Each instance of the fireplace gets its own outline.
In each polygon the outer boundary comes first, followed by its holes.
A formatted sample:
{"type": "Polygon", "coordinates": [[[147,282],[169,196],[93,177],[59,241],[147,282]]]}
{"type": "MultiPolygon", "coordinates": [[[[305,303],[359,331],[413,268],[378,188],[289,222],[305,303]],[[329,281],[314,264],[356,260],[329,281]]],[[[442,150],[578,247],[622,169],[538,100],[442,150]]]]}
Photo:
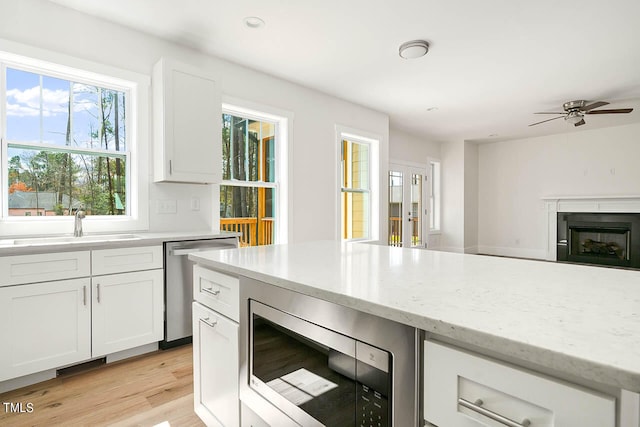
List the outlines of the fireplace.
{"type": "Polygon", "coordinates": [[[557,214],[557,261],[635,268],[640,268],[640,214],[612,213],[573,213],[563,212],[557,214]]]}

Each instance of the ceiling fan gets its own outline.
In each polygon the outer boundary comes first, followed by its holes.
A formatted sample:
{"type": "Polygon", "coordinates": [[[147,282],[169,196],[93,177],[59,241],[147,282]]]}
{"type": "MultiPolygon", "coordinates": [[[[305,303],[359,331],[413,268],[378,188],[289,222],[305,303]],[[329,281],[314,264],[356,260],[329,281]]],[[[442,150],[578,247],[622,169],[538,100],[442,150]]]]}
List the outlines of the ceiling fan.
{"type": "Polygon", "coordinates": [[[586,100],[576,100],[564,103],[563,106],[564,112],[538,112],[533,114],[559,114],[563,116],[556,117],[531,124],[528,126],[532,126],[561,118],[575,126],[580,126],[585,124],[584,115],[589,114],[614,114],[629,113],[633,111],[633,108],[597,110],[594,109],[610,104],[608,102],[598,101],[588,105],[586,100]]]}

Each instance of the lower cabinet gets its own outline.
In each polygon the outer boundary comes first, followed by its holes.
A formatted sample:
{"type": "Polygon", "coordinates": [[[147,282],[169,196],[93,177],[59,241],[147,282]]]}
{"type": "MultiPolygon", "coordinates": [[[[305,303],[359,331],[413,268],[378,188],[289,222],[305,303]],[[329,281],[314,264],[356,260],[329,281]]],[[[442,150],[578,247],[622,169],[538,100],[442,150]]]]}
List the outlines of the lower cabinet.
{"type": "Polygon", "coordinates": [[[164,332],[163,327],[163,269],[143,271],[92,277],[92,357],[98,357],[135,347],[162,340],[164,332]]]}
{"type": "Polygon", "coordinates": [[[0,287],[0,337],[2,337],[2,349],[0,353],[0,382],[9,379],[74,363],[91,358],[91,284],[89,278],[83,278],[49,282],[45,285],[40,284],[0,287]]]}
{"type": "Polygon", "coordinates": [[[549,427],[558,426],[605,427],[616,427],[616,401],[614,397],[522,369],[456,348],[426,340],[424,348],[424,412],[425,420],[439,427],[453,426],[466,427],[495,426],[549,427]]]}
{"type": "Polygon", "coordinates": [[[240,423],[240,409],[238,385],[239,375],[239,325],[220,314],[194,301],[193,306],[194,405],[195,411],[207,426],[238,427],[240,423]]]}

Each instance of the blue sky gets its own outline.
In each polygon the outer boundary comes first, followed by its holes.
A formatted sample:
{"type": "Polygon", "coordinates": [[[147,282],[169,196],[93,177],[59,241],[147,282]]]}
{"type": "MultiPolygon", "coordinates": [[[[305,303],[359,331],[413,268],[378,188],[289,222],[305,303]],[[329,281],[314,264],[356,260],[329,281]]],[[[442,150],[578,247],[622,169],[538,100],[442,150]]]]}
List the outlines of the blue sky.
{"type": "MultiPolygon", "coordinates": [[[[59,145],[65,145],[65,137],[67,128],[69,92],[73,91],[72,125],[74,146],[98,148],[98,140],[89,136],[98,129],[98,95],[95,87],[47,76],[42,76],[42,88],[40,84],[40,75],[20,70],[7,68],[7,103],[6,107],[7,115],[6,136],[9,141],[38,142],[44,142],[59,145]],[[40,130],[41,117],[42,119],[42,137],[40,130]]],[[[123,123],[121,123],[121,141],[124,141],[123,123]]],[[[114,115],[112,111],[111,117],[112,121],[114,115]]]]}

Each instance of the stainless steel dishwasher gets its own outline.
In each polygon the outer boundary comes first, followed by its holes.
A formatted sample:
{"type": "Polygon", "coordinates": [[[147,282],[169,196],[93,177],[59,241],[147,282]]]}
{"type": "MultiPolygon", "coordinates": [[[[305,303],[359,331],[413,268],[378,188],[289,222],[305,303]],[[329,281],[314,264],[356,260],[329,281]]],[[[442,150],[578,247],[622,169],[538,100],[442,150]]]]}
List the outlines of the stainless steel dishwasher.
{"type": "Polygon", "coordinates": [[[225,249],[238,247],[237,237],[224,237],[226,238],[164,242],[164,278],[165,302],[164,325],[165,339],[160,342],[160,347],[164,349],[192,342],[192,314],[193,286],[192,282],[193,276],[193,262],[189,261],[187,255],[192,252],[225,249]]]}

